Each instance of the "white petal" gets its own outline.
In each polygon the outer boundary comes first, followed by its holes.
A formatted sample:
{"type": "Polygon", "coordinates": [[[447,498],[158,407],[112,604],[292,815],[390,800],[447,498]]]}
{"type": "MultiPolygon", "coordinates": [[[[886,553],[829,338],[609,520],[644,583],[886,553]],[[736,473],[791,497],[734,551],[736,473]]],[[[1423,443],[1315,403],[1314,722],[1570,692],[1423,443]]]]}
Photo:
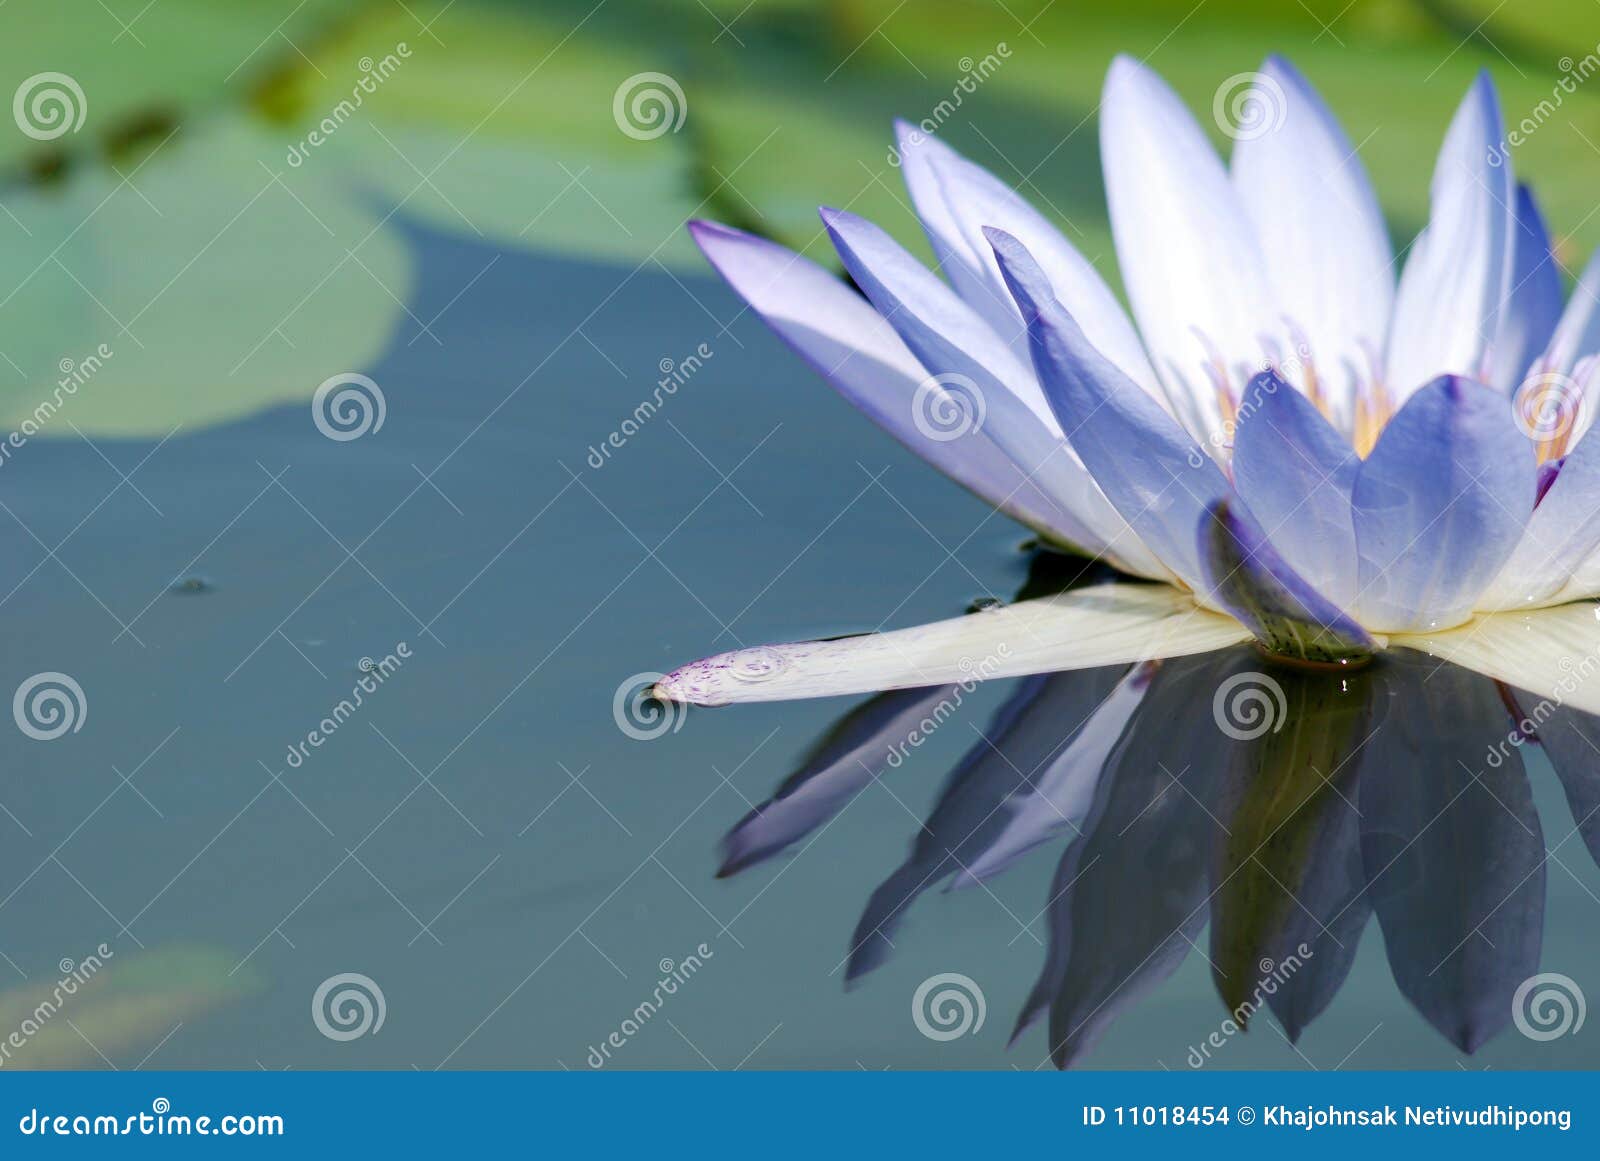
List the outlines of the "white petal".
{"type": "Polygon", "coordinates": [[[1469,91],[1450,125],[1432,177],[1430,222],[1413,245],[1400,282],[1387,355],[1387,384],[1400,401],[1442,373],[1482,377],[1489,338],[1498,333],[1501,308],[1508,295],[1514,232],[1515,197],[1510,164],[1491,161],[1502,140],[1502,119],[1494,86],[1484,72],[1469,91]]]}
{"type": "Polygon", "coordinates": [[[1365,170],[1353,146],[1319,96],[1290,64],[1274,56],[1263,65],[1252,99],[1261,123],[1252,131],[1242,132],[1232,154],[1231,177],[1266,258],[1277,306],[1308,340],[1312,362],[1337,416],[1348,417],[1357,377],[1366,377],[1372,355],[1383,348],[1394,297],[1393,255],[1381,211],[1365,170]]]}
{"type": "Polygon", "coordinates": [[[1088,668],[1206,652],[1248,640],[1249,632],[1232,618],[1200,609],[1187,594],[1166,585],[1105,584],[907,629],[841,639],[756,647],[717,655],[676,670],[659,681],[654,691],[661,699],[707,705],[817,697],[957,682],[971,682],[1043,672],[1088,668]]]}
{"type": "Polygon", "coordinates": [[[1159,374],[1169,384],[1177,410],[1188,404],[1205,435],[1220,428],[1221,416],[1205,369],[1215,352],[1232,372],[1240,365],[1259,370],[1264,361],[1263,338],[1283,344],[1282,328],[1271,302],[1266,268],[1254,232],[1219,157],[1183,103],[1153,72],[1124,55],[1113,62],[1104,88],[1100,142],[1110,214],[1120,265],[1136,318],[1159,374]]]}
{"type": "Polygon", "coordinates": [[[1435,634],[1395,634],[1390,639],[1391,646],[1414,649],[1470,669],[1552,701],[1592,713],[1600,713],[1600,602],[1580,602],[1532,611],[1486,614],[1458,628],[1435,634]]]}

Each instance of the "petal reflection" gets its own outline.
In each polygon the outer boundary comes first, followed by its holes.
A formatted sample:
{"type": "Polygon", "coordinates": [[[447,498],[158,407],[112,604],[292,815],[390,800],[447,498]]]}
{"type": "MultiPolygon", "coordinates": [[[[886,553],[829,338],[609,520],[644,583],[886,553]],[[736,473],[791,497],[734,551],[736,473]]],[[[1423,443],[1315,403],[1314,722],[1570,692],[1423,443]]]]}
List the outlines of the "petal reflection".
{"type": "Polygon", "coordinates": [[[1363,752],[1360,803],[1362,857],[1393,976],[1401,991],[1437,1029],[1465,1052],[1472,1052],[1509,1022],[1516,986],[1538,971],[1545,893],[1545,846],[1519,753],[1509,746],[1501,762],[1487,762],[1485,755],[1506,738],[1511,719],[1493,682],[1466,670],[1401,659],[1383,667],[1379,696],[1390,703],[1386,721],[1363,752]]]}
{"type": "Polygon", "coordinates": [[[885,961],[892,947],[892,934],[913,902],[928,889],[972,865],[1007,828],[1008,821],[1032,791],[1033,779],[1070,743],[1125,671],[1115,667],[1055,674],[1023,680],[955,770],[901,865],[872,893],[852,937],[846,979],[852,982],[885,961]]]}

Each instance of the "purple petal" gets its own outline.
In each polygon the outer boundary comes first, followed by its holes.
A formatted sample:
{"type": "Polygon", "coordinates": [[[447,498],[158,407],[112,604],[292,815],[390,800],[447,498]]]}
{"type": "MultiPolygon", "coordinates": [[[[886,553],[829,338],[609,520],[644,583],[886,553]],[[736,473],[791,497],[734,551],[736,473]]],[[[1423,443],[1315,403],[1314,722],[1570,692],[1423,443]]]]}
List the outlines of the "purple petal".
{"type": "Polygon", "coordinates": [[[917,394],[929,376],[894,332],[869,304],[823,268],[778,244],[714,223],[694,220],[688,228],[710,263],[780,338],[804,358],[846,398],[909,449],[988,503],[1051,539],[1070,544],[1072,539],[1053,522],[1057,506],[980,430],[956,440],[934,439],[915,424],[917,394]]]}
{"type": "Polygon", "coordinates": [[[1031,371],[969,306],[883,231],[855,214],[824,208],[820,214],[846,267],[887,321],[893,326],[923,366],[950,390],[968,392],[973,421],[1060,505],[1053,523],[1066,529],[1072,541],[1096,553],[1107,552],[1139,574],[1161,576],[1159,564],[1128,531],[1126,524],[1107,501],[1080,462],[1063,450],[1056,420],[1031,371]]]}
{"type": "Polygon", "coordinates": [[[1355,609],[1362,624],[1375,631],[1423,631],[1447,628],[1469,619],[1475,602],[1514,548],[1533,508],[1536,475],[1532,446],[1512,422],[1509,403],[1502,394],[1471,380],[1447,374],[1416,392],[1384,429],[1372,453],[1359,468],[1353,494],[1360,587],[1355,609]]]}
{"type": "Polygon", "coordinates": [[[1095,350],[1057,300],[1046,276],[1023,244],[1002,231],[990,230],[987,235],[1029,330],[1035,370],[1068,440],[1113,506],[1166,566],[1197,591],[1206,592],[1206,581],[1193,532],[1210,506],[1229,497],[1232,491],[1218,466],[1151,397],[1095,350]]]}
{"type": "Polygon", "coordinates": [[[1350,499],[1360,461],[1348,442],[1302,394],[1288,386],[1273,372],[1252,379],[1241,406],[1232,464],[1235,488],[1289,566],[1315,583],[1335,604],[1350,608],[1357,590],[1355,535],[1350,499]]]}
{"type": "Polygon", "coordinates": [[[959,216],[963,210],[949,198],[937,167],[946,158],[961,160],[957,153],[935,137],[906,122],[895,121],[898,150],[907,187],[934,254],[936,264],[964,300],[1003,338],[1010,342],[1021,330],[1011,299],[1002,287],[990,283],[986,268],[989,264],[987,244],[980,250],[964,230],[959,216]]]}
{"type": "MultiPolygon", "coordinates": [[[[1138,334],[1119,301],[1094,266],[1033,206],[991,173],[947,147],[925,139],[915,147],[942,198],[948,228],[959,232],[959,242],[949,241],[950,250],[961,254],[961,270],[984,284],[978,302],[965,288],[968,280],[950,272],[952,282],[973,307],[994,323],[987,305],[1001,303],[1007,317],[995,328],[1008,342],[1023,336],[1023,325],[982,229],[986,226],[1002,229],[1021,240],[1037,258],[1064,306],[1078,322],[1090,342],[1125,373],[1153,394],[1161,390],[1138,334]]],[[[916,200],[920,212],[929,195],[926,189],[916,200]]],[[[913,178],[908,164],[908,183],[913,178]]]]}
{"type": "Polygon", "coordinates": [[[1214,599],[1242,623],[1276,655],[1318,662],[1335,661],[1374,651],[1375,644],[1363,628],[1303,580],[1284,563],[1253,520],[1230,509],[1226,501],[1215,505],[1200,527],[1201,551],[1214,599]]]}
{"type": "Polygon", "coordinates": [[[1479,609],[1517,609],[1549,602],[1560,596],[1578,596],[1561,592],[1582,563],[1600,546],[1600,439],[1592,429],[1563,461],[1558,472],[1546,484],[1542,468],[1539,481],[1546,486],[1514,549],[1490,587],[1476,603],[1479,609]]]}

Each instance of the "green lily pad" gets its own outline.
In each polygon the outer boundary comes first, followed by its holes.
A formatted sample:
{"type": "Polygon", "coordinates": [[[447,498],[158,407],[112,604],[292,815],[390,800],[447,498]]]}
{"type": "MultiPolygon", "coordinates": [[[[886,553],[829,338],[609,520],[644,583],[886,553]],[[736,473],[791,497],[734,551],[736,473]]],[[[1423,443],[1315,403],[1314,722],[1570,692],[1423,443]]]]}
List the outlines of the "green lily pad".
{"type": "Polygon", "coordinates": [[[89,434],[162,436],[176,427],[237,418],[270,403],[309,397],[328,376],[368,366],[385,347],[411,293],[412,269],[405,247],[344,177],[286,165],[284,144],[273,132],[226,117],[181,131],[142,160],[83,170],[58,183],[25,188],[7,198],[0,230],[9,233],[0,270],[0,423],[26,436],[71,436],[71,424],[89,434]]]}

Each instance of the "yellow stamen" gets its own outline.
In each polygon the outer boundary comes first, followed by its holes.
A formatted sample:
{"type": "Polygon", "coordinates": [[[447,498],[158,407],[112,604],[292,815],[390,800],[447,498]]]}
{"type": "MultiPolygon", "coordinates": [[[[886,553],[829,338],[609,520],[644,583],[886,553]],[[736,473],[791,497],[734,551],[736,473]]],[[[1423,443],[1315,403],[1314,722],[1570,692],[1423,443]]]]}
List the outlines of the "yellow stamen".
{"type": "Polygon", "coordinates": [[[1374,380],[1366,391],[1361,392],[1356,399],[1352,436],[1352,443],[1357,454],[1364,459],[1370,454],[1382,430],[1394,413],[1393,403],[1383,383],[1374,380]]]}

